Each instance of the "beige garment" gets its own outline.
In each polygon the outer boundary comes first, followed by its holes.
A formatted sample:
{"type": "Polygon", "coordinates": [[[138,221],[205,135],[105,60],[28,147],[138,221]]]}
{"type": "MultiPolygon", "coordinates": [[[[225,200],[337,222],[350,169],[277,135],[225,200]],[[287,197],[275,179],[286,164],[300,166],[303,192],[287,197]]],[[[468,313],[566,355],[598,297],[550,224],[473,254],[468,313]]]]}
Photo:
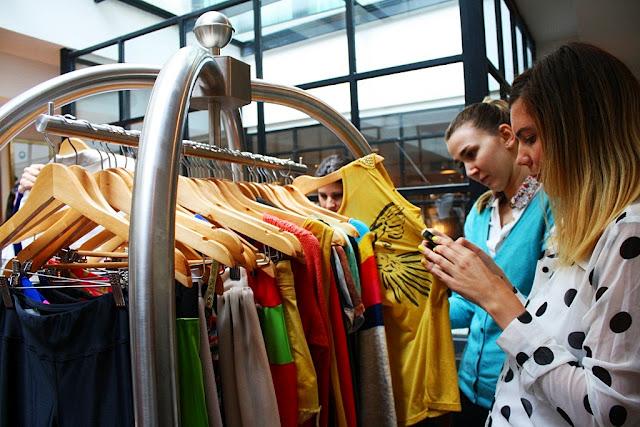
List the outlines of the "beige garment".
{"type": "Polygon", "coordinates": [[[217,305],[220,357],[220,363],[225,421],[228,426],[255,426],[280,427],[280,419],[273,382],[252,290],[248,286],[246,270],[241,268],[241,276],[239,281],[230,280],[228,268],[223,275],[225,292],[218,299],[217,305]]]}

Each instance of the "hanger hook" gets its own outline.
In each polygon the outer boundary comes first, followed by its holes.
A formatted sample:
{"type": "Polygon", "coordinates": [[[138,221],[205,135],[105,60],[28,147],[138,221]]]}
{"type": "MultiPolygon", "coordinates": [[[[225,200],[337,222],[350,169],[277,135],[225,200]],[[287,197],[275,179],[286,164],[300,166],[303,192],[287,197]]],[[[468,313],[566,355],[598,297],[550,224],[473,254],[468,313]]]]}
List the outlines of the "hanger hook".
{"type": "Polygon", "coordinates": [[[68,140],[69,144],[72,148],[74,152],[75,158],[75,165],[79,165],[78,156],[78,152],[75,146],[68,136],[63,139],[64,142],[64,139],[68,140]]]}

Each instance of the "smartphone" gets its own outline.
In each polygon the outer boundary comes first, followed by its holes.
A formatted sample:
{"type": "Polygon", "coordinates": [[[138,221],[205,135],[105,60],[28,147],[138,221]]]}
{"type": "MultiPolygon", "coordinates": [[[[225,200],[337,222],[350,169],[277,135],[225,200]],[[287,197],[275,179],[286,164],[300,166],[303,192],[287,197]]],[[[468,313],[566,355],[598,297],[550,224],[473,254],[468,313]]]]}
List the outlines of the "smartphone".
{"type": "Polygon", "coordinates": [[[437,245],[438,244],[433,241],[433,238],[436,236],[427,229],[424,229],[421,234],[424,239],[427,243],[427,247],[428,247],[433,250],[437,245]]]}

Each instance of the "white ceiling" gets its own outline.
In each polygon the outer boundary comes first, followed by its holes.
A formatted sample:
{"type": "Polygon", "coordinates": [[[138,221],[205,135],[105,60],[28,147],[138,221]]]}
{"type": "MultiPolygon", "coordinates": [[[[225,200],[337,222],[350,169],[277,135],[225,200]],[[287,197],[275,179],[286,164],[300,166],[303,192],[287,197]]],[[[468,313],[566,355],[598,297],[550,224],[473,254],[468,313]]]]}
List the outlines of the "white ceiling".
{"type": "Polygon", "coordinates": [[[538,57],[542,56],[561,44],[568,41],[580,41],[594,44],[610,52],[622,60],[640,79],[640,0],[514,0],[519,12],[526,23],[536,43],[538,57]]]}

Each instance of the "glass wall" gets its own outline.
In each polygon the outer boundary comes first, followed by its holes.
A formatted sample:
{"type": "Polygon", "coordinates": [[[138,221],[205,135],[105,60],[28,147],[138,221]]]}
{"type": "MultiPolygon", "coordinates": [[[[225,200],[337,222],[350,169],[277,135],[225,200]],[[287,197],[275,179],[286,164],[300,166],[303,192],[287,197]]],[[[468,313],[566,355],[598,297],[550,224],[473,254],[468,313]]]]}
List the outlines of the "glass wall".
{"type": "MultiPolygon", "coordinates": [[[[252,77],[305,89],[330,105],[359,128],[374,150],[385,157],[385,165],[397,187],[413,202],[424,207],[425,216],[431,218],[435,208],[433,193],[442,194],[438,186],[457,184],[459,189],[451,192],[457,204],[463,205],[467,179],[448,154],[443,138],[447,125],[464,106],[468,84],[486,87],[485,94],[494,97],[505,96],[515,75],[532,65],[535,55],[533,41],[511,0],[482,0],[478,28],[484,28],[485,57],[487,74],[465,80],[465,68],[472,65],[463,48],[463,33],[469,30],[461,26],[461,15],[470,3],[453,0],[352,0],[195,1],[171,2],[163,0],[152,3],[177,16],[153,27],[80,51],[68,52],[69,63],[63,66],[70,70],[97,64],[120,62],[140,62],[161,65],[181,46],[198,44],[191,30],[198,16],[206,10],[219,10],[229,18],[235,29],[233,41],[221,52],[250,64],[252,77]]],[[[334,135],[314,120],[297,111],[276,105],[252,103],[242,110],[248,150],[281,157],[300,158],[313,169],[325,156],[335,153],[350,154],[334,135]]],[[[149,89],[96,96],[76,103],[74,112],[79,117],[98,122],[108,122],[131,128],[140,128],[150,93],[149,89]]],[[[206,111],[190,111],[184,137],[204,141],[208,139],[208,115],[206,111]]]]}

